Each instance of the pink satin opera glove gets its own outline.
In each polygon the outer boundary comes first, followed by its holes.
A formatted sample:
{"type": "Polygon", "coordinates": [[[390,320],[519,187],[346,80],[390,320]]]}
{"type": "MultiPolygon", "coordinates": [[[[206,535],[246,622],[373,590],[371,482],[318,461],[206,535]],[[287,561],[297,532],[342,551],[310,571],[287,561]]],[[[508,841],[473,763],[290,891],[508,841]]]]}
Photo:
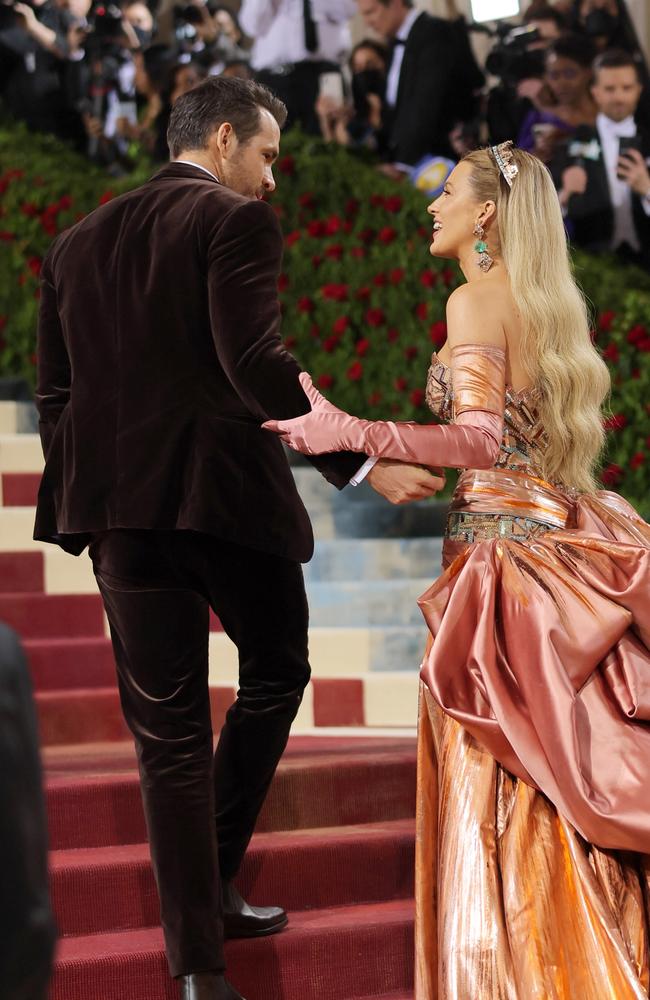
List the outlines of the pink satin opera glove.
{"type": "Polygon", "coordinates": [[[464,344],[451,349],[451,366],[454,422],[447,425],[425,425],[387,421],[370,421],[351,416],[327,401],[313,385],[307,372],[300,375],[301,384],[312,405],[311,412],[300,417],[287,420],[264,422],[263,427],[278,434],[283,441],[296,451],[310,455],[336,451],[362,452],[370,456],[424,465],[457,468],[491,468],[498,457],[502,439],[505,399],[505,352],[501,347],[489,344],[464,344]]]}

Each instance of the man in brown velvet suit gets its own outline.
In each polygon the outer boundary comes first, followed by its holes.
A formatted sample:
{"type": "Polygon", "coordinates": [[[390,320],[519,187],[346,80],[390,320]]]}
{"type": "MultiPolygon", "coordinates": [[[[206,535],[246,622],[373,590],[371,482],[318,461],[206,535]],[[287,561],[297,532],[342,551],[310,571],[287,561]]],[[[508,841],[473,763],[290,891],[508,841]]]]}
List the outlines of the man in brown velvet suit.
{"type": "MultiPolygon", "coordinates": [[[[146,184],[100,208],[55,240],[43,264],[37,399],[46,464],[39,495],[35,535],[78,555],[88,545],[110,624],[123,709],[136,742],[147,823],[171,974],[180,978],[185,1000],[232,1000],[240,996],[224,978],[223,936],[252,936],[279,931],[288,921],[280,907],[249,907],[232,885],[309,678],[306,600],[300,563],[312,557],[313,535],[280,442],[259,426],[267,418],[290,418],[310,408],[299,382],[300,367],[281,345],[277,284],[283,241],[275,213],[261,198],[274,190],[272,170],[287,109],[264,87],[237,79],[211,78],[175,103],[168,134],[173,160],[146,184]],[[213,755],[208,689],[208,613],[211,606],[240,651],[240,687],[213,755]]],[[[372,486],[395,503],[434,493],[441,483],[424,470],[379,462],[369,474],[372,486]]],[[[342,489],[363,464],[363,455],[337,454],[313,460],[325,478],[342,489]]]]}

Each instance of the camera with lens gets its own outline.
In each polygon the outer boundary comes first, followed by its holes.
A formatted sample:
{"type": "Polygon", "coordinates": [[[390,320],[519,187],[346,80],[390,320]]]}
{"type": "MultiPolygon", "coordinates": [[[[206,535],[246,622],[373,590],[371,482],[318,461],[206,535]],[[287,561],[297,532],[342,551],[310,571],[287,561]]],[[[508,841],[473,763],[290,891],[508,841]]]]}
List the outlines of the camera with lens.
{"type": "Polygon", "coordinates": [[[515,85],[522,80],[533,77],[541,77],[544,72],[544,50],[539,48],[530,49],[532,45],[540,40],[540,33],[536,28],[526,26],[509,29],[499,26],[498,31],[499,37],[488,56],[486,62],[486,69],[493,75],[499,77],[504,83],[515,85]]]}

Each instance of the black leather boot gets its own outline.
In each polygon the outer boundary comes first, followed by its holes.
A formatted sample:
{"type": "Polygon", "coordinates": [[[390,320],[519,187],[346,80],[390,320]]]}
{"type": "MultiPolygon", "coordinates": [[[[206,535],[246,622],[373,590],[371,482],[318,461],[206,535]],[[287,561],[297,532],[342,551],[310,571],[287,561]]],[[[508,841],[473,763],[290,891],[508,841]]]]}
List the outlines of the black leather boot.
{"type": "Polygon", "coordinates": [[[181,1000],[245,1000],[227,981],[224,976],[211,973],[196,973],[179,977],[178,981],[181,987],[181,1000]]]}
{"type": "Polygon", "coordinates": [[[271,935],[283,929],[288,924],[288,917],[284,910],[279,907],[258,907],[249,905],[241,896],[231,882],[223,881],[223,903],[224,937],[229,938],[246,938],[271,935]]]}

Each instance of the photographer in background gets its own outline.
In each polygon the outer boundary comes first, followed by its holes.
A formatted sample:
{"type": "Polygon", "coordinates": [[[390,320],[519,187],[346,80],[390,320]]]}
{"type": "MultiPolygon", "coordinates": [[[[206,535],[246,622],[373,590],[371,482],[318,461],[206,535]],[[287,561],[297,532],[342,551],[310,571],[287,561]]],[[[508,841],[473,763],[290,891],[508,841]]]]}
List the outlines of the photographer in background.
{"type": "Polygon", "coordinates": [[[74,23],[74,16],[55,0],[30,0],[30,2],[0,3],[0,62],[3,66],[2,96],[4,105],[13,117],[23,122],[32,130],[50,132],[79,146],[83,140],[83,131],[78,115],[67,101],[64,80],[70,48],[68,34],[74,23]]]}
{"type": "Polygon", "coordinates": [[[579,126],[591,126],[595,123],[596,107],[590,90],[594,49],[589,39],[576,34],[561,36],[546,49],[544,81],[547,89],[548,103],[542,103],[540,94],[537,106],[529,112],[521,126],[517,142],[519,147],[533,153],[546,163],[552,159],[561,143],[566,141],[579,126]]]}
{"type": "Polygon", "coordinates": [[[349,61],[352,94],[351,101],[339,102],[325,95],[320,96],[315,107],[320,121],[323,138],[348,147],[378,150],[382,121],[382,98],[385,90],[388,61],[388,51],[384,46],[370,39],[364,39],[353,48],[349,61]]]}
{"type": "Polygon", "coordinates": [[[578,129],[565,152],[554,160],[551,167],[572,239],[576,245],[593,252],[614,251],[623,259],[650,268],[650,135],[636,125],[635,117],[642,88],[637,64],[631,54],[621,50],[602,53],[595,61],[592,91],[598,110],[595,127],[578,129]]]}
{"type": "Polygon", "coordinates": [[[350,49],[349,21],[354,16],[356,8],[354,0],[272,0],[243,0],[239,14],[241,28],[254,42],[251,54],[251,64],[256,79],[274,92],[286,105],[288,112],[286,127],[297,125],[310,134],[321,135],[321,129],[316,107],[320,89],[320,77],[326,74],[340,74],[340,61],[350,49]]]}

